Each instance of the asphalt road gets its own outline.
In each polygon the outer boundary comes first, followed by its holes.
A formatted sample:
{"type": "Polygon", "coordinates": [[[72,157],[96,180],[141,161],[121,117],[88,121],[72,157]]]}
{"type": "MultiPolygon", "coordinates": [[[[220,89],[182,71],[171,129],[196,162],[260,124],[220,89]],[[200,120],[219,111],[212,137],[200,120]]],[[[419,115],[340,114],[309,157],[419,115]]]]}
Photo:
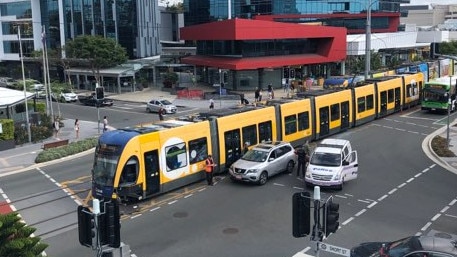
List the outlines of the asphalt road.
{"type": "MultiPolygon", "coordinates": [[[[425,234],[429,229],[443,230],[457,235],[457,190],[456,175],[433,163],[422,151],[421,144],[426,136],[442,126],[436,123],[443,117],[411,111],[406,113],[392,115],[334,136],[350,140],[359,157],[359,179],[347,183],[342,191],[322,190],[322,200],[332,195],[340,205],[340,229],[324,241],[345,248],[349,248],[361,242],[391,240],[415,234],[425,234]]],[[[297,239],[292,237],[291,205],[293,193],[305,190],[302,181],[291,175],[280,175],[269,180],[265,186],[234,183],[222,175],[214,187],[208,187],[202,182],[157,198],[125,207],[121,230],[121,240],[129,246],[137,257],[159,256],[247,256],[300,256],[300,252],[316,255],[313,251],[314,243],[309,241],[309,237],[297,239]]],[[[38,228],[36,235],[41,236],[50,246],[46,251],[49,256],[92,256],[96,254],[88,248],[79,245],[76,224],[76,213],[77,201],[86,201],[92,156],[85,156],[36,170],[2,178],[2,189],[23,216],[26,222],[38,228]],[[64,192],[61,187],[70,187],[64,192]]],[[[133,115],[134,111],[120,111],[108,110],[113,124],[142,119],[133,115]]],[[[336,256],[321,251],[320,256],[336,256]]]]}

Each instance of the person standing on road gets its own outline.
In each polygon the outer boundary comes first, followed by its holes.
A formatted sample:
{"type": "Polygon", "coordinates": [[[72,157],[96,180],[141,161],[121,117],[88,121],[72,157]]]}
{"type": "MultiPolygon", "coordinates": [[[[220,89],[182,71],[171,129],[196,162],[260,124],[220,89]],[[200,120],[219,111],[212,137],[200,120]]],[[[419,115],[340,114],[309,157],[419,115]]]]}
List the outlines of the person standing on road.
{"type": "Polygon", "coordinates": [[[75,119],[74,130],[75,128],[75,135],[76,139],[79,139],[79,132],[80,128],[79,119],[75,119]]]}
{"type": "Polygon", "coordinates": [[[164,116],[165,110],[164,108],[160,107],[159,112],[158,110],[159,120],[162,121],[164,120],[164,116]]]}
{"type": "Polygon", "coordinates": [[[303,177],[305,176],[306,168],[306,154],[304,146],[300,147],[301,148],[296,149],[295,153],[297,156],[297,160],[298,164],[297,168],[297,172],[296,176],[299,177],[303,177]]]}
{"type": "Polygon", "coordinates": [[[205,169],[207,184],[212,186],[213,184],[213,171],[215,166],[214,161],[211,155],[208,155],[207,159],[206,160],[206,165],[205,169]]]}
{"type": "Polygon", "coordinates": [[[103,130],[104,132],[108,130],[108,123],[107,116],[104,116],[103,123],[103,130]]]}
{"type": "Polygon", "coordinates": [[[211,98],[209,101],[210,104],[209,107],[210,110],[214,109],[214,100],[211,98]]]}

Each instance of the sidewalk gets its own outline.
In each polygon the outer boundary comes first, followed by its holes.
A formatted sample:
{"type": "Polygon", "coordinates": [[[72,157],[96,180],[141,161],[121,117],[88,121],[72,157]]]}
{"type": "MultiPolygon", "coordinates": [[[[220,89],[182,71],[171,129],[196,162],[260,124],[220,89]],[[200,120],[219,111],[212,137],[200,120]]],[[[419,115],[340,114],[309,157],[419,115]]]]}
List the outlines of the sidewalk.
{"type": "MultiPolygon", "coordinates": [[[[64,161],[69,158],[73,158],[74,156],[67,157],[57,160],[45,163],[35,164],[34,160],[38,154],[43,150],[41,148],[44,143],[56,140],[55,138],[50,138],[40,143],[32,144],[25,144],[9,150],[0,151],[0,177],[57,162],[64,161]]],[[[152,99],[166,99],[178,106],[184,106],[196,108],[208,108],[209,104],[208,100],[198,100],[180,99],[176,96],[156,88],[146,88],[140,91],[115,95],[106,95],[109,99],[145,103],[152,99]]],[[[430,159],[444,168],[456,174],[457,174],[457,157],[447,158],[442,158],[433,153],[431,146],[431,140],[437,135],[447,138],[447,127],[445,126],[426,137],[422,144],[423,151],[430,159]]],[[[80,120],[80,139],[98,136],[102,131],[102,125],[96,122],[80,120]]],[[[71,143],[76,140],[75,135],[73,120],[63,120],[65,126],[60,130],[59,139],[69,139],[71,143]]],[[[457,154],[457,120],[450,124],[450,149],[457,154]]],[[[229,107],[240,103],[240,100],[235,100],[215,99],[215,109],[229,107]]],[[[287,96],[287,92],[282,89],[275,89],[275,98],[279,99],[287,96]]],[[[217,88],[206,87],[202,86],[196,86],[191,89],[199,89],[205,92],[212,92],[217,91],[217,88]]],[[[249,102],[253,102],[254,92],[236,92],[244,95],[249,102]]],[[[90,154],[94,150],[90,150],[77,155],[90,154]]],[[[267,98],[267,92],[264,90],[263,97],[267,98]]]]}

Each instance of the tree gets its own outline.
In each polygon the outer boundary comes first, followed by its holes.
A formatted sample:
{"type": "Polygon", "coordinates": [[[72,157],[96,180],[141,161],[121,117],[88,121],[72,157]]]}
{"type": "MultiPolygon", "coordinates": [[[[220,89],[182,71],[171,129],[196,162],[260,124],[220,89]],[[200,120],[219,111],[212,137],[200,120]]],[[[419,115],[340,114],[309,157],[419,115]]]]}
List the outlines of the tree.
{"type": "Polygon", "coordinates": [[[444,42],[440,43],[439,48],[439,54],[450,55],[457,55],[457,41],[453,41],[449,42],[444,42]]]}
{"type": "Polygon", "coordinates": [[[69,42],[64,47],[66,58],[70,58],[72,62],[76,61],[80,61],[82,64],[91,69],[98,85],[100,85],[100,69],[113,67],[126,62],[127,60],[127,54],[125,49],[112,39],[99,36],[80,36],[69,42]]]}
{"type": "Polygon", "coordinates": [[[20,217],[19,217],[18,213],[14,212],[4,215],[0,214],[0,256],[5,257],[21,257],[26,256],[33,257],[42,256],[42,252],[46,249],[48,245],[41,243],[39,237],[30,237],[36,230],[35,228],[26,226],[26,224],[22,222],[20,217]]]}

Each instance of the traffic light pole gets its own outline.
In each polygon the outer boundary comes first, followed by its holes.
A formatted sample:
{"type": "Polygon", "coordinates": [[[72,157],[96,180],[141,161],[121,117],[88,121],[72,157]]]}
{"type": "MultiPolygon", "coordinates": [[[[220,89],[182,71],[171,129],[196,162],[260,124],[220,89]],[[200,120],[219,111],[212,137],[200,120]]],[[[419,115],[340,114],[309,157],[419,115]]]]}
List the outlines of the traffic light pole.
{"type": "Polygon", "coordinates": [[[313,196],[314,200],[314,219],[313,234],[311,240],[316,242],[315,257],[319,257],[319,244],[322,240],[320,228],[321,228],[320,223],[320,199],[321,201],[320,194],[320,189],[319,185],[314,187],[314,192],[313,196]]]}

